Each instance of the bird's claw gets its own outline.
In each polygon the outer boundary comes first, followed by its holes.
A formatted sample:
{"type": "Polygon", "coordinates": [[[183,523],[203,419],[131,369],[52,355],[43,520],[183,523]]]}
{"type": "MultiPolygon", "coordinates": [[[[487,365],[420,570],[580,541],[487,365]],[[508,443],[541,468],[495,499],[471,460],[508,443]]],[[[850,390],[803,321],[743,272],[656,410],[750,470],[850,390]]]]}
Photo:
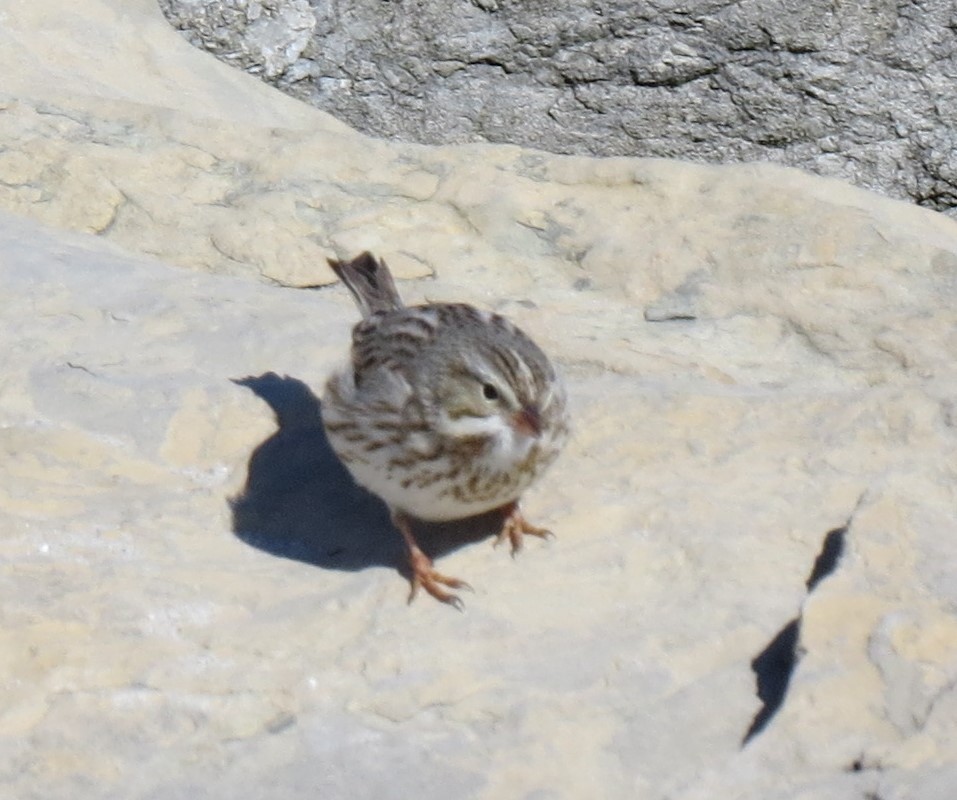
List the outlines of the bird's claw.
{"type": "Polygon", "coordinates": [[[511,545],[511,555],[513,559],[523,547],[523,535],[530,535],[545,539],[554,539],[555,535],[548,529],[533,525],[526,520],[516,504],[507,510],[507,514],[502,527],[492,546],[497,547],[508,538],[511,545]]]}
{"type": "Polygon", "coordinates": [[[431,559],[419,550],[410,559],[413,573],[408,603],[413,601],[420,586],[430,595],[441,602],[451,605],[460,611],[464,611],[464,603],[457,595],[445,590],[443,586],[459,590],[474,591],[473,587],[465,581],[457,578],[446,576],[436,571],[432,565],[431,559]]]}

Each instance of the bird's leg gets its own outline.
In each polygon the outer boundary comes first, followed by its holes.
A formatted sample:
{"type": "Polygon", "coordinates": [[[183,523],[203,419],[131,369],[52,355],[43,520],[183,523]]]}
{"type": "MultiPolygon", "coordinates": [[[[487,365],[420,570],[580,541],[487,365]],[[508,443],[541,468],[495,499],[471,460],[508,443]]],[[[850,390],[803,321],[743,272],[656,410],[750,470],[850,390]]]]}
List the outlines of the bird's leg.
{"type": "Polygon", "coordinates": [[[394,525],[402,534],[407,546],[410,566],[412,572],[411,587],[408,602],[412,602],[420,586],[439,601],[452,605],[459,610],[464,610],[464,604],[458,596],[447,591],[441,587],[446,586],[455,589],[466,589],[471,590],[471,586],[465,581],[443,575],[434,569],[432,560],[417,544],[413,536],[409,519],[400,512],[393,512],[392,520],[394,525]]]}
{"type": "Polygon", "coordinates": [[[511,553],[513,557],[523,548],[523,535],[530,535],[542,538],[553,538],[554,534],[550,530],[533,525],[527,521],[521,512],[517,500],[501,508],[504,515],[503,526],[494,543],[495,548],[508,538],[511,545],[511,553]]]}

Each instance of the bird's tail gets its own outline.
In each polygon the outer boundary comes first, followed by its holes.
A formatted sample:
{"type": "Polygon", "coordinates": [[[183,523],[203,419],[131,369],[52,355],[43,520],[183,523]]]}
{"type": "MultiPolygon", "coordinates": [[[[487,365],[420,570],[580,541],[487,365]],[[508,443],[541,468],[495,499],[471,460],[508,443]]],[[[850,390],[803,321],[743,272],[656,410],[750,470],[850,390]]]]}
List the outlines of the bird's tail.
{"type": "Polygon", "coordinates": [[[343,261],[328,259],[329,265],[351,292],[364,318],[377,311],[386,311],[398,309],[404,306],[397,290],[392,276],[384,260],[375,258],[370,252],[366,251],[349,261],[343,261]]]}

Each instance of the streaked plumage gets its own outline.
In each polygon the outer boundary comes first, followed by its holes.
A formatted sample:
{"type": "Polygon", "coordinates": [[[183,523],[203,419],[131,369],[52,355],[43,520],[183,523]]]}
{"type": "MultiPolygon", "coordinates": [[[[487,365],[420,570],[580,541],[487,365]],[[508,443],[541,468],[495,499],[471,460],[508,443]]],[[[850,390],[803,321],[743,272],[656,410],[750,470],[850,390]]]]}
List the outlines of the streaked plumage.
{"type": "Polygon", "coordinates": [[[516,505],[520,496],[557,456],[568,434],[565,389],[547,357],[525,334],[504,317],[463,304],[432,304],[404,307],[385,263],[365,252],[350,262],[328,262],[353,294],[364,318],[353,328],[351,362],[329,379],[323,399],[323,418],[330,444],[357,481],[390,505],[395,523],[407,540],[413,571],[413,593],[419,584],[440,600],[460,605],[458,599],[435,584],[462,586],[462,582],[438,574],[413,540],[407,517],[439,522],[460,519],[497,508],[508,511],[504,532],[517,550],[523,533],[547,534],[524,521],[516,505]]]}

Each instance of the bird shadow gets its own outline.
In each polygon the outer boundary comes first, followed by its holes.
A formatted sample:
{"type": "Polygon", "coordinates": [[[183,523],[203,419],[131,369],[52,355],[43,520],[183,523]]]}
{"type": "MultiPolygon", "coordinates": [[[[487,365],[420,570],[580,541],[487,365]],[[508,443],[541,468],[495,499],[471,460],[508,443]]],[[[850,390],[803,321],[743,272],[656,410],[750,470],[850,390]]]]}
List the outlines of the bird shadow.
{"type": "MultiPolygon", "coordinates": [[[[332,449],[323,428],[321,402],[303,381],[273,373],[233,380],[235,384],[248,388],[272,408],[279,428],[255,448],[249,459],[246,484],[240,493],[229,500],[234,534],[242,541],[264,552],[328,569],[354,571],[376,566],[396,567],[406,578],[410,577],[403,540],[391,522],[389,510],[381,500],[355,483],[332,449]]],[[[502,513],[495,511],[452,523],[414,522],[414,533],[421,548],[434,559],[464,546],[501,531],[502,513]]]]}

